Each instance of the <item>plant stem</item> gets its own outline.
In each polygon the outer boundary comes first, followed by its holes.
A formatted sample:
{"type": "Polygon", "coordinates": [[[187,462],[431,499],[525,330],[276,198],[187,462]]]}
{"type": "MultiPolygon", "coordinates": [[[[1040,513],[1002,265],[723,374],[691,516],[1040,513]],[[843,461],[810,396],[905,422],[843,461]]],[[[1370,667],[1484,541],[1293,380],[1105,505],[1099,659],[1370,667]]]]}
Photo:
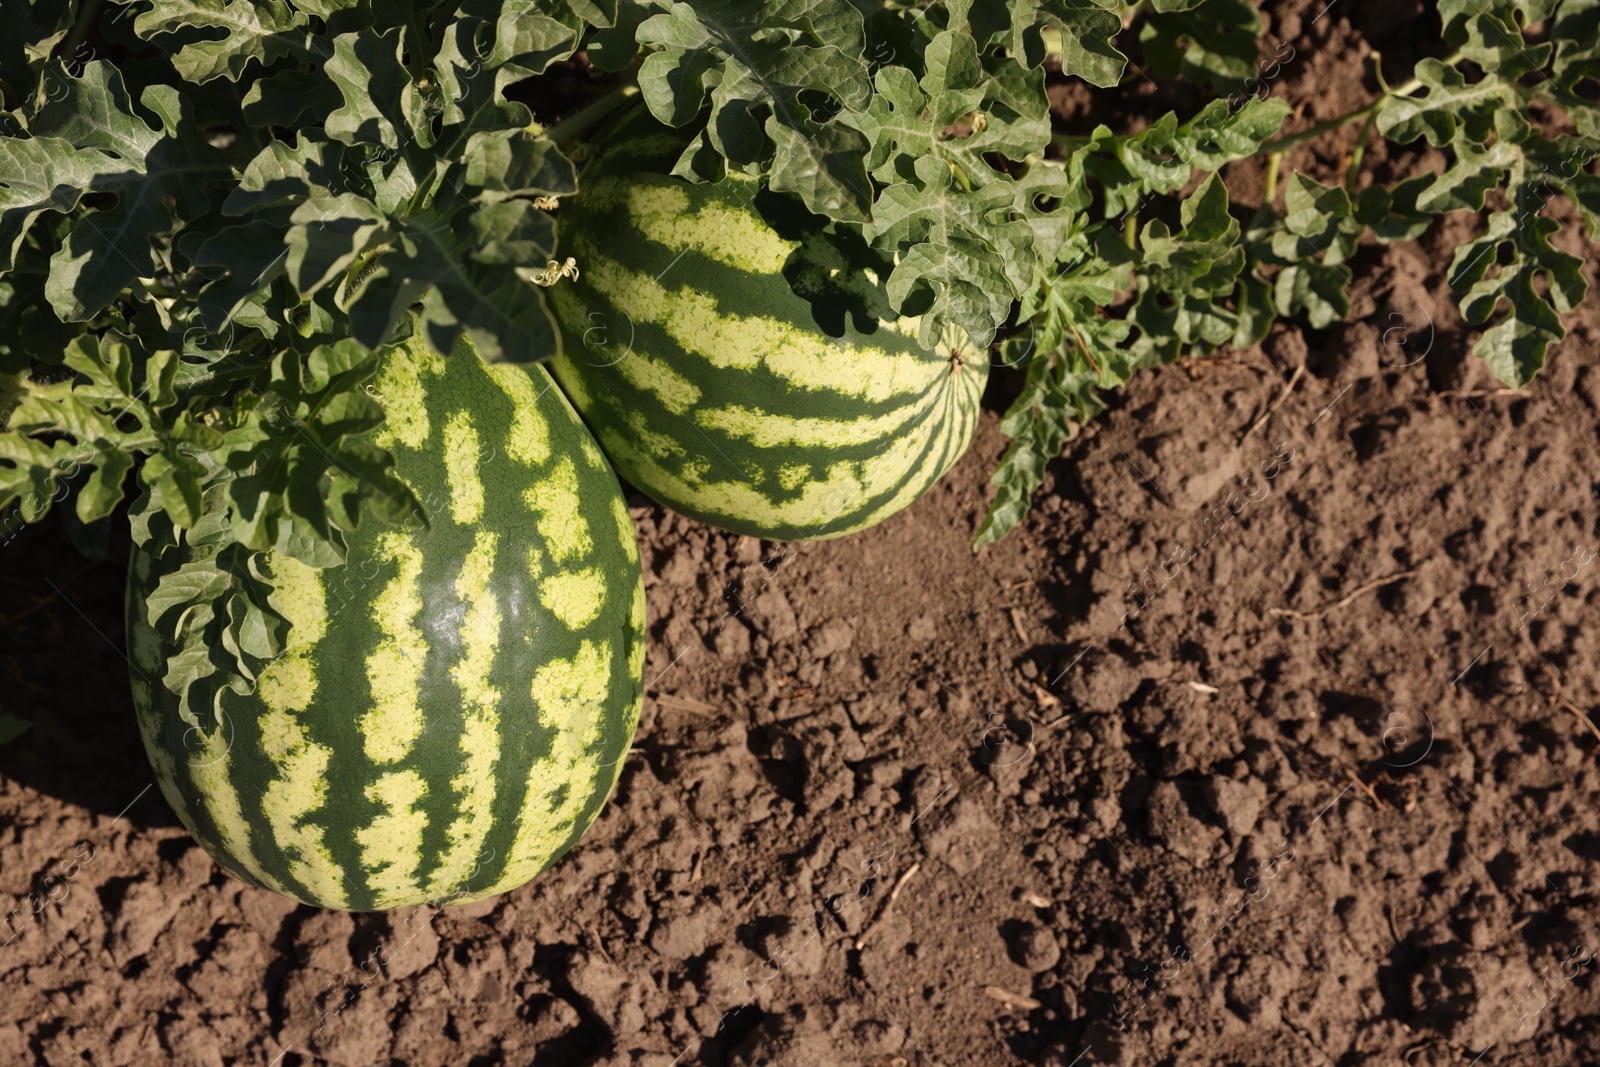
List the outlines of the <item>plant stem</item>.
{"type": "Polygon", "coordinates": [[[1095,372],[1097,380],[1101,377],[1101,371],[1087,346],[1071,321],[1067,320],[1067,325],[1089,365],[1095,372]]]}
{"type": "Polygon", "coordinates": [[[1423,85],[1419,79],[1414,78],[1390,92],[1381,95],[1362,107],[1337,117],[1316,124],[1306,129],[1264,144],[1260,150],[1271,153],[1281,152],[1335,129],[1374,114],[1393,97],[1406,95],[1423,85]]]}
{"type": "Polygon", "coordinates": [[[77,20],[62,46],[63,62],[70,58],[87,35],[91,26],[95,23],[102,0],[87,0],[80,12],[77,20]]]}
{"type": "MultiPolygon", "coordinates": [[[[409,49],[410,62],[408,68],[415,66],[422,61],[422,57],[432,55],[435,50],[425,25],[419,20],[419,12],[413,6],[408,15],[408,35],[406,39],[410,44],[409,49]],[[420,42],[425,47],[417,47],[420,42]]],[[[424,81],[430,73],[426,70],[419,71],[412,69],[413,81],[424,81]]]]}
{"type": "MultiPolygon", "coordinates": [[[[618,87],[553,127],[547,128],[534,121],[528,128],[529,133],[542,136],[557,144],[573,139],[588,129],[596,125],[638,95],[639,85],[631,82],[618,87]]],[[[407,215],[413,214],[423,206],[431,195],[439,172],[435,169],[417,188],[406,211],[407,215]]]]}
{"type": "Polygon", "coordinates": [[[1388,84],[1383,74],[1381,53],[1374,49],[1370,54],[1373,65],[1373,73],[1383,95],[1393,95],[1394,91],[1388,84]]]}
{"type": "Polygon", "coordinates": [[[962,168],[954,160],[947,160],[947,164],[952,173],[965,192],[972,192],[972,187],[971,182],[962,168]]]}
{"type": "Polygon", "coordinates": [[[1265,202],[1270,205],[1275,201],[1277,187],[1283,156],[1281,152],[1274,152],[1268,156],[1265,180],[1265,202]]]}
{"type": "Polygon", "coordinates": [[[436,166],[433,171],[429,172],[419,184],[407,206],[404,215],[409,216],[413,215],[423,207],[431,196],[440,170],[436,166]]]}
{"type": "Polygon", "coordinates": [[[639,86],[635,83],[629,83],[621,86],[561,122],[554,127],[543,130],[544,136],[558,144],[572,139],[594,126],[630,101],[639,94],[639,86]]]}
{"type": "MultiPolygon", "coordinates": [[[[1407,95],[1423,85],[1420,79],[1414,78],[1391,90],[1379,69],[1376,76],[1383,91],[1380,95],[1361,107],[1303,130],[1263,144],[1260,151],[1269,154],[1282,152],[1339,127],[1373,116],[1393,97],[1407,95]]],[[[1093,138],[1079,135],[1053,134],[1051,144],[1070,150],[1088,144],[1093,138]]]]}
{"type": "Polygon", "coordinates": [[[1350,164],[1346,176],[1346,187],[1348,192],[1354,196],[1356,182],[1368,137],[1376,121],[1377,111],[1369,114],[1358,135],[1352,152],[1350,164]]]}

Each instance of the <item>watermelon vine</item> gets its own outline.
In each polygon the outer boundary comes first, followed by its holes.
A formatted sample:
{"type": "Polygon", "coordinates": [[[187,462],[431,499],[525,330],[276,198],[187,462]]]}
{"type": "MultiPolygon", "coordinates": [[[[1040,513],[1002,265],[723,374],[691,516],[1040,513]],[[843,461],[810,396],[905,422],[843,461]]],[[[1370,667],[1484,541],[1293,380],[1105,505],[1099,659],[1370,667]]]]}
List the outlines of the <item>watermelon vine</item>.
{"type": "MultiPolygon", "coordinates": [[[[672,143],[653,173],[748,221],[782,200],[807,231],[758,231],[793,256],[726,285],[750,305],[732,311],[799,330],[776,285],[823,304],[856,299],[908,344],[965,373],[960,389],[925,389],[954,431],[857,431],[856,445],[908,451],[915,432],[929,443],[879,489],[817,489],[831,421],[901,418],[861,386],[855,407],[830,406],[795,390],[753,383],[751,398],[792,405],[762,451],[728,459],[762,494],[792,491],[810,504],[754,509],[784,517],[765,526],[731,511],[734,494],[655,493],[713,522],[785,538],[841,533],[903,506],[965,448],[987,366],[1020,379],[977,548],[1013,529],[1068,440],[1136,370],[1261,341],[1279,317],[1325,327],[1349,315],[1350,261],[1363,242],[1413,241],[1453,212],[1479,218],[1448,268],[1478,355],[1507,386],[1526,386],[1564,335],[1562,317],[1587,296],[1581,261],[1550,241],[1570,216],[1595,240],[1600,222],[1599,4],[1594,0],[1440,0],[1438,55],[1400,72],[1373,55],[1374,98],[1349,114],[1307,127],[1270,90],[1293,51],[1262,40],[1263,18],[1245,0],[935,0],[714,0],[691,4],[652,0],[15,0],[0,58],[0,502],[7,532],[67,501],[83,523],[108,517],[130,496],[139,551],[182,564],[155,568],[144,620],[167,653],[149,664],[187,724],[208,731],[294,640],[274,568],[342,569],[373,527],[426,531],[440,513],[399,470],[379,370],[402,349],[530,367],[548,360],[620,469],[625,446],[684,453],[675,431],[581,399],[606,368],[627,377],[637,321],[621,353],[593,360],[627,317],[604,271],[621,247],[560,234],[562,217],[583,218],[584,170],[618,130],[646,121],[672,143]],[[1066,77],[1113,94],[1144,78],[1187,83],[1194,105],[1129,130],[1065,128],[1051,113],[1047,84],[1066,77]],[[1362,170],[1364,147],[1376,139],[1431,147],[1444,164],[1384,186],[1362,170]],[[1330,185],[1294,169],[1297,147],[1343,126],[1358,132],[1346,175],[1330,185]],[[1228,166],[1260,159],[1266,184],[1239,203],[1228,166]],[[593,85],[578,102],[549,88],[558,70],[593,85]]],[[[626,472],[648,491],[656,460],[637,458],[626,472]]],[[[833,334],[839,368],[868,357],[833,334]]],[[[698,477],[689,456],[662,483],[698,477]]],[[[893,366],[900,342],[874,350],[893,366]]]]}

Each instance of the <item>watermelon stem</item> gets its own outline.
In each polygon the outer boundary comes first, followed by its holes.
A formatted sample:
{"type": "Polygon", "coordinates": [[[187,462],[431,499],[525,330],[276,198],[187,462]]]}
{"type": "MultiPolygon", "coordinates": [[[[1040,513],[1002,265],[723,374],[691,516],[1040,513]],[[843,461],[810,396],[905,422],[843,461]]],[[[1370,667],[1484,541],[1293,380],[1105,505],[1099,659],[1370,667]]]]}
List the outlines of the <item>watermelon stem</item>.
{"type": "Polygon", "coordinates": [[[547,130],[544,135],[553,142],[560,144],[572,139],[599,123],[639,94],[639,86],[635,83],[629,83],[621,86],[547,130]]]}
{"type": "Polygon", "coordinates": [[[1088,347],[1074,325],[1069,321],[1067,324],[1079,346],[1085,358],[1096,373],[1097,378],[1101,377],[1102,373],[1098,365],[1094,359],[1088,347]]]}

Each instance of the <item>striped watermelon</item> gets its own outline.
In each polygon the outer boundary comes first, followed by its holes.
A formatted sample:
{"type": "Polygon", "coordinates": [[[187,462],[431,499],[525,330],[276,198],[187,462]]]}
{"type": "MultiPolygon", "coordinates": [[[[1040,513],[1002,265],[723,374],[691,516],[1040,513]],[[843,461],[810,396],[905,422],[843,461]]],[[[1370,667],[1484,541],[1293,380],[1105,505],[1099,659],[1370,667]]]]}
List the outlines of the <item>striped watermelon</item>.
{"type": "Polygon", "coordinates": [[[807,212],[800,203],[735,174],[715,183],[693,184],[667,174],[683,146],[679,136],[646,119],[626,124],[581,176],[580,195],[559,209],[558,256],[575,258],[581,275],[548,291],[566,343],[551,368],[621,475],[659,502],[707,523],[768,539],[799,540],[835,537],[873,525],[910,504],[944,474],[969,446],[988,369],[986,354],[949,338],[930,352],[916,342],[917,318],[894,316],[877,283],[891,267],[854,232],[807,212]]]}
{"type": "Polygon", "coordinates": [[[146,615],[145,600],[164,573],[181,565],[183,550],[134,554],[127,603],[135,701],[145,745],[165,796],[193,835],[223,867],[245,881],[314,905],[362,912],[433,901],[466,902],[505,892],[530,880],[578,840],[605,803],[631,743],[641,703],[645,610],[636,536],[616,479],[594,442],[543,368],[485,364],[465,341],[445,360],[414,341],[387,354],[372,387],[388,414],[378,442],[396,453],[398,471],[429,510],[431,529],[387,527],[370,520],[349,538],[349,560],[342,567],[317,571],[285,556],[269,556],[274,605],[291,623],[286,652],[263,671],[251,698],[224,693],[223,722],[205,733],[188,727],[161,678],[167,653],[146,615]]]}

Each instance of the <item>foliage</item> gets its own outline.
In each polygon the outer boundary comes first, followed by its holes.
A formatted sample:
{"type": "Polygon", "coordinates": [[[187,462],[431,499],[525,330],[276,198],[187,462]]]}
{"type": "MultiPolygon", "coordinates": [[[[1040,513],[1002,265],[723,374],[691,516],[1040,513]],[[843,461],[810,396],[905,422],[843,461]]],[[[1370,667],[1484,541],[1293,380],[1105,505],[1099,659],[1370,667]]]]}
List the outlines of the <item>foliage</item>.
{"type": "Polygon", "coordinates": [[[1349,261],[1363,241],[1412,240],[1446,212],[1488,213],[1449,266],[1466,321],[1485,327],[1475,349],[1503,381],[1520,387],[1537,372],[1586,289],[1577,258],[1555,247],[1551,198],[1569,198],[1592,240],[1600,213],[1597,0],[1442,0],[1437,9],[1447,53],[1350,116],[1284,137],[1289,108],[1269,93],[1284,53],[1262,57],[1261,18],[1244,0],[949,0],[917,4],[891,0],[314,0],[12,0],[0,65],[0,503],[36,521],[69,482],[84,522],[112,513],[135,475],[148,494],[140,535],[216,539],[211,569],[171,595],[192,605],[166,683],[195,701],[215,697],[214,676],[251,672],[280,645],[281,625],[262,604],[271,580],[257,557],[269,547],[320,568],[342,560],[346,534],[360,521],[396,521],[421,509],[366,433],[383,415],[365,389],[380,348],[415,330],[443,353],[465,332],[489,360],[545,360],[560,344],[540,291],[566,275],[550,257],[558,201],[575,190],[574,139],[635,96],[659,119],[694,135],[676,170],[692,181],[749,173],[862,235],[897,264],[882,284],[893,307],[921,317],[925,340],[957,327],[1023,372],[1023,390],[1003,421],[1012,442],[993,477],[999,494],[977,537],[982,545],[1014,526],[1064,443],[1136,369],[1258,340],[1280,315],[1324,326],[1348,314],[1349,261]],[[1389,187],[1287,173],[1278,187],[1283,152],[1346,120],[1395,143],[1427,142],[1448,163],[1389,187]],[[1055,131],[1044,86],[1056,72],[1109,90],[1149,76],[1185,79],[1206,102],[1191,114],[1162,114],[1137,130],[1055,131]],[[614,88],[588,111],[550,130],[529,106],[534,79],[582,48],[614,88]],[[1266,201],[1243,226],[1217,173],[1231,160],[1268,158],[1266,201]],[[1145,67],[1132,69],[1118,42],[1132,38],[1145,67]]]}
{"type": "Polygon", "coordinates": [[[1041,273],[1037,290],[1019,294],[1021,327],[1004,344],[1005,361],[1027,367],[1024,389],[1001,423],[1012,441],[993,479],[999,492],[976,540],[981,545],[1001,536],[1025,514],[1029,499],[1074,429],[1102,409],[1095,390],[1118,386],[1140,367],[1261,340],[1277,316],[1297,316],[1319,329],[1348,316],[1349,261],[1362,241],[1416,240],[1437,218],[1455,211],[1489,212],[1480,235],[1456,249],[1448,274],[1467,323],[1487,326],[1473,348],[1502,382],[1520,388],[1538,373],[1549,347],[1565,335],[1560,318],[1586,295],[1581,260],[1551,246],[1559,224],[1545,209],[1557,195],[1569,198],[1591,241],[1600,239],[1600,182],[1590,165],[1600,152],[1600,109],[1579,90],[1600,71],[1600,5],[1590,0],[1539,0],[1482,5],[1474,0],[1447,0],[1438,6],[1449,56],[1421,61],[1414,78],[1337,120],[1273,141],[1288,109],[1258,94],[1286,60],[1282,52],[1242,68],[1231,64],[1242,34],[1260,28],[1243,7],[1219,0],[1158,0],[1140,35],[1152,68],[1234,92],[1208,103],[1186,124],[1170,113],[1141,132],[1119,135],[1103,127],[1087,137],[1055,137],[1069,152],[1065,166],[1073,180],[1073,237],[1041,273]],[[1288,175],[1278,207],[1271,177],[1263,202],[1242,231],[1228,217],[1210,178],[1180,201],[1184,229],[1175,237],[1157,218],[1138,227],[1155,198],[1173,196],[1230,160],[1261,154],[1275,176],[1283,153],[1311,136],[1351,121],[1398,144],[1424,140],[1449,155],[1442,173],[1420,173],[1391,186],[1359,184],[1359,147],[1344,183],[1327,186],[1300,172],[1288,175]],[[1550,43],[1531,44],[1525,28],[1543,20],[1550,43]],[[1548,130],[1533,125],[1528,114],[1552,115],[1548,130]],[[1234,81],[1254,66],[1255,78],[1234,81]]]}
{"type": "Polygon", "coordinates": [[[6,744],[17,739],[31,727],[30,722],[8,714],[0,713],[0,744],[6,744]]]}

